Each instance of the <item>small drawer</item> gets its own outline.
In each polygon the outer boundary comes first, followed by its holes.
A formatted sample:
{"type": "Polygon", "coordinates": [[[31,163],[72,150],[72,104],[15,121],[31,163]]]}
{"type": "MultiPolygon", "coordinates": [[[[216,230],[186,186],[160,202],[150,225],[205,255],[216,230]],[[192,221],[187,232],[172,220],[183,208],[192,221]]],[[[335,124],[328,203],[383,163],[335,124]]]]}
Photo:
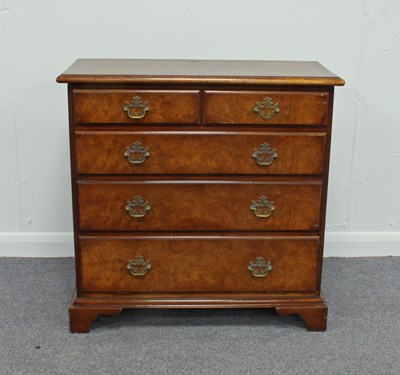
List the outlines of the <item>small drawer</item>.
{"type": "Polygon", "coordinates": [[[239,174],[255,174],[259,175],[282,174],[322,174],[324,167],[324,151],[326,140],[326,133],[306,133],[238,132],[201,132],[123,131],[75,131],[77,173],[82,174],[239,174]]]}
{"type": "Polygon", "coordinates": [[[317,230],[319,223],[321,188],[322,182],[298,182],[216,181],[156,181],[152,180],[140,181],[98,182],[93,180],[79,181],[79,216],[80,229],[84,231],[153,231],[166,230],[170,231],[219,230],[317,230]]]}
{"type": "Polygon", "coordinates": [[[123,292],[127,293],[140,292],[284,292],[315,291],[316,282],[319,236],[300,237],[232,236],[182,237],[178,235],[173,237],[81,237],[80,242],[83,292],[123,292]]]}
{"type": "Polygon", "coordinates": [[[194,124],[199,122],[199,91],[175,91],[159,90],[155,91],[145,90],[80,90],[74,90],[73,98],[74,102],[74,122],[77,124],[86,124],[95,123],[99,124],[108,123],[112,124],[117,123],[126,124],[155,123],[194,124]]]}
{"type": "Polygon", "coordinates": [[[327,121],[329,92],[273,91],[206,91],[205,96],[205,122],[208,124],[239,124],[292,125],[326,125],[327,121]]]}

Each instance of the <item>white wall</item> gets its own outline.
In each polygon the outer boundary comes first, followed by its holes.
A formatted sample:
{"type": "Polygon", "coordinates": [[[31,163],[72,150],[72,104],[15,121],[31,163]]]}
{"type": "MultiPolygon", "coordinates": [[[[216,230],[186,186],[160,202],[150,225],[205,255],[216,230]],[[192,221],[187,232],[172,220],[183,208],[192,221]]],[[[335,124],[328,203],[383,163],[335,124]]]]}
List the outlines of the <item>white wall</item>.
{"type": "Polygon", "coordinates": [[[56,76],[78,57],[136,58],[255,59],[294,60],[317,60],[346,80],[346,86],[336,89],[333,141],[328,208],[326,255],[400,255],[400,112],[399,108],[400,88],[400,3],[395,0],[337,0],[272,1],[268,0],[204,0],[136,1],[130,0],[106,1],[0,0],[0,255],[41,256],[72,255],[72,237],[67,119],[66,86],[55,83],[56,76]]]}

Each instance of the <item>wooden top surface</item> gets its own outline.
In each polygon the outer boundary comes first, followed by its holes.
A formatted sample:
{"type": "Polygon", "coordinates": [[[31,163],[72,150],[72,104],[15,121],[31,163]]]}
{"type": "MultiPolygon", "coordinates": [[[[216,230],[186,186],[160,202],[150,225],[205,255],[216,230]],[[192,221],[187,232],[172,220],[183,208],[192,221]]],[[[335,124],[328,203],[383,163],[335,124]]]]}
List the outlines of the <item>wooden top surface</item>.
{"type": "Polygon", "coordinates": [[[265,85],[310,85],[315,86],[338,85],[344,85],[344,80],[332,73],[317,62],[295,61],[254,61],[216,60],[156,60],[134,59],[78,59],[62,74],[57,78],[57,82],[62,83],[134,83],[157,84],[161,83],[180,84],[218,84],[237,85],[242,84],[265,85]]]}

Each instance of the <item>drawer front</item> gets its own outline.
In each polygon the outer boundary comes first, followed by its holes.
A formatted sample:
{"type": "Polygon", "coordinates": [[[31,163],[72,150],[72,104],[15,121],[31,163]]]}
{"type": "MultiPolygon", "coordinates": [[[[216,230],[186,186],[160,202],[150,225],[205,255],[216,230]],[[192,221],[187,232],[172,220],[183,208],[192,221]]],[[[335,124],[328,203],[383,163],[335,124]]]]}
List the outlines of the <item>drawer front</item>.
{"type": "Polygon", "coordinates": [[[80,229],[86,231],[125,231],[170,230],[312,230],[318,229],[320,208],[321,182],[297,183],[256,182],[252,181],[237,182],[232,181],[149,181],[112,182],[79,181],[79,195],[80,229]]]}
{"type": "Polygon", "coordinates": [[[199,91],[159,91],[137,90],[74,90],[74,120],[76,124],[88,123],[127,123],[131,124],[148,123],[172,123],[176,124],[185,123],[199,123],[199,91]],[[140,99],[134,100],[135,97],[140,99]]]}
{"type": "Polygon", "coordinates": [[[324,149],[326,141],[325,133],[299,133],[233,132],[226,133],[220,132],[176,132],[168,133],[164,132],[130,131],[78,131],[75,133],[77,160],[77,172],[81,174],[259,174],[263,175],[274,174],[323,174],[324,149]]]}
{"type": "Polygon", "coordinates": [[[289,291],[312,291],[316,289],[318,237],[223,237],[218,238],[202,237],[192,238],[175,236],[174,238],[150,238],[142,237],[125,239],[108,237],[104,239],[87,237],[80,240],[82,268],[82,291],[87,292],[192,292],[289,291]]]}
{"type": "Polygon", "coordinates": [[[261,92],[247,91],[207,91],[205,94],[205,123],[210,124],[276,124],[299,125],[327,125],[327,120],[329,92],[290,92],[268,91],[261,92]]]}

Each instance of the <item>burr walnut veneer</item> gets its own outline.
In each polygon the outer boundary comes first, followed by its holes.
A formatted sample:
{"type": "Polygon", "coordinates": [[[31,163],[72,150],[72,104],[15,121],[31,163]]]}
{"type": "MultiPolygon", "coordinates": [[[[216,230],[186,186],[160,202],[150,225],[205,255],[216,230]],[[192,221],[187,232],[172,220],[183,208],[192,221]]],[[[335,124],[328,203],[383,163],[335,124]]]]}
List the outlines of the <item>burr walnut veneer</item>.
{"type": "Polygon", "coordinates": [[[70,328],[72,332],[88,332],[92,321],[100,314],[117,315],[124,308],[274,308],[281,315],[300,314],[310,330],[326,330],[327,306],[320,291],[334,85],[343,85],[344,81],[315,62],[163,60],[83,60],[77,61],[56,80],[68,84],[76,270],[76,288],[70,308],[70,328]]]}

